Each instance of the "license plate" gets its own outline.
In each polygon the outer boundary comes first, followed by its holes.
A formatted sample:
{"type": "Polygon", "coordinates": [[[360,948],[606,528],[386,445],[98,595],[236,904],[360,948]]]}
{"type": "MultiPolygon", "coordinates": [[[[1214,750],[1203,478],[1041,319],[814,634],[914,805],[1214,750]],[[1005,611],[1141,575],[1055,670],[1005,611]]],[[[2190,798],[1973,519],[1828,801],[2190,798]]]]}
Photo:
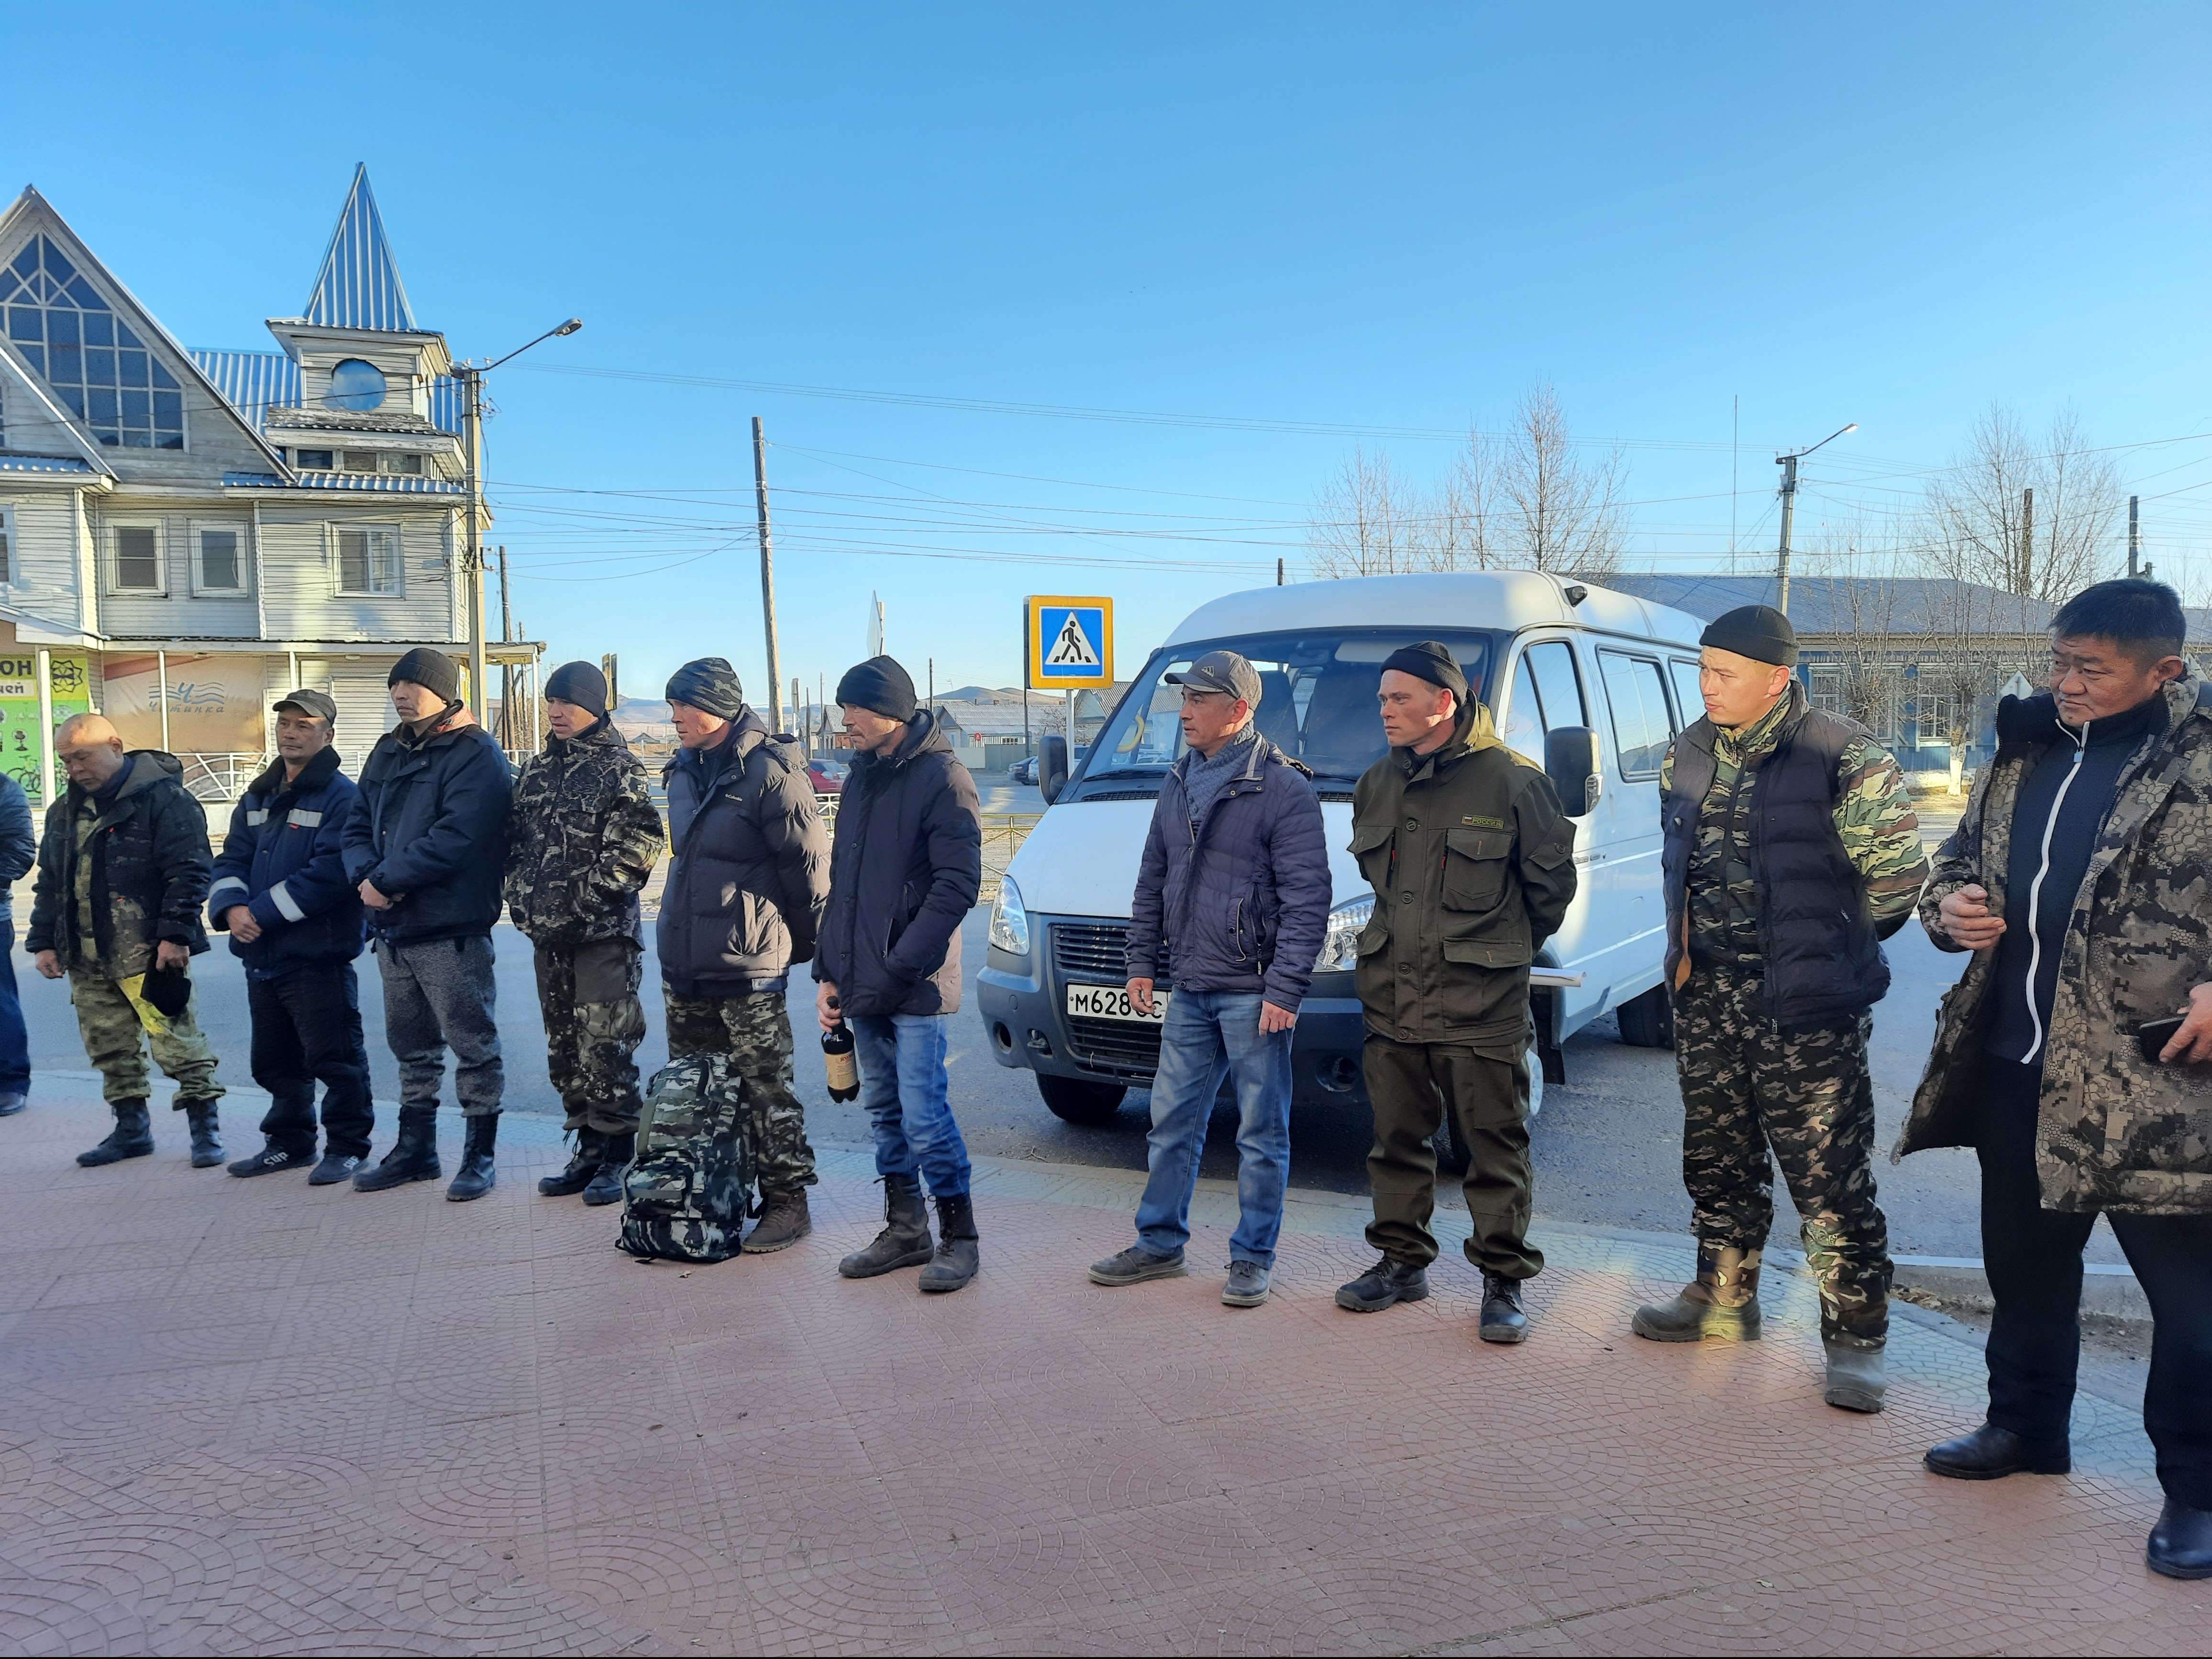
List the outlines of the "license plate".
{"type": "Polygon", "coordinates": [[[1066,988],[1066,1011],[1070,1016],[1108,1019],[1161,1025],[1170,993],[1154,991],[1152,1014],[1139,1012],[1125,987],[1072,984],[1066,988]]]}

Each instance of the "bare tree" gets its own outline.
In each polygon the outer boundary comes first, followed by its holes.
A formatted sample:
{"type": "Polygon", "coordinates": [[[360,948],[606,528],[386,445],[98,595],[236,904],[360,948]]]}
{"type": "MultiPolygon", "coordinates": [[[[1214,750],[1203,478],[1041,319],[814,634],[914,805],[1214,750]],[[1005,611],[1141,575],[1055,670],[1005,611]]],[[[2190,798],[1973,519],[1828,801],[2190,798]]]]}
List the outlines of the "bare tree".
{"type": "Polygon", "coordinates": [[[2031,439],[2011,410],[1994,404],[1978,419],[1965,452],[1928,487],[1923,537],[1929,574],[1987,586],[2021,598],[2059,603],[2099,578],[2112,554],[2112,532],[2124,497],[2112,459],[2087,448],[2075,416],[2062,411],[2041,439],[2031,439]]]}
{"type": "Polygon", "coordinates": [[[1830,637],[1822,645],[1829,660],[1814,666],[1833,672],[1841,713],[1889,742],[1900,714],[1902,665],[1897,662],[1899,583],[1894,559],[1873,553],[1863,546],[1863,533],[1856,526],[1823,532],[1814,539],[1807,559],[1828,612],[1819,632],[1830,637]]]}
{"type": "Polygon", "coordinates": [[[1370,457],[1360,447],[1320,492],[1308,528],[1310,568],[1316,577],[1334,578],[1397,574],[1421,568],[1416,562],[1428,508],[1417,489],[1401,477],[1387,455],[1370,457]]]}
{"type": "Polygon", "coordinates": [[[1922,723],[1936,725],[1948,747],[1949,786],[1952,795],[1962,793],[1965,761],[2000,687],[2015,669],[2024,670],[2018,643],[2023,629],[2017,598],[1982,584],[1937,578],[1922,584],[1928,654],[1918,665],[1917,687],[1922,723]]]}
{"type": "Polygon", "coordinates": [[[1617,449],[1598,462],[1589,461],[1576,453],[1555,389],[1546,384],[1525,392],[1516,410],[1513,428],[1496,465],[1497,495],[1501,506],[1504,562],[1540,571],[1571,572],[1602,578],[1620,569],[1623,538],[1620,497],[1626,467],[1617,449]]]}

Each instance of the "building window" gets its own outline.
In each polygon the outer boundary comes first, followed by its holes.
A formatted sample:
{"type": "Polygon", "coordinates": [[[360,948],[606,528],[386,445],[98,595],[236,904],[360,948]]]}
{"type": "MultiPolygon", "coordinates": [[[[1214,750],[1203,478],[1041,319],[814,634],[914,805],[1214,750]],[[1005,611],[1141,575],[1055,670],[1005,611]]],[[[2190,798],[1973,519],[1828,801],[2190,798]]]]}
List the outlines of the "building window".
{"type": "Polygon", "coordinates": [[[423,458],[421,454],[387,453],[383,457],[383,470],[387,473],[409,476],[420,476],[423,471],[423,458]]]}
{"type": "Polygon", "coordinates": [[[119,524],[112,526],[112,590],[120,592],[158,594],[164,592],[160,527],[151,524],[119,524]]]}
{"type": "Polygon", "coordinates": [[[374,451],[348,451],[343,454],[343,470],[349,472],[373,473],[378,471],[378,455],[374,451]]]}
{"type": "Polygon", "coordinates": [[[1808,671],[1808,701],[1813,707],[1863,725],[1878,741],[1893,745],[1898,741],[1902,667],[1894,664],[1814,664],[1808,671]]]}
{"type": "Polygon", "coordinates": [[[0,273],[0,305],[4,307],[8,337],[100,443],[112,447],[182,450],[185,444],[181,386],[52,241],[42,235],[34,238],[0,273]]]}
{"type": "Polygon", "coordinates": [[[326,409],[369,412],[380,407],[386,398],[386,380],[383,371],[361,359],[348,359],[337,363],[332,371],[329,389],[322,401],[326,409]]]}
{"type": "Polygon", "coordinates": [[[18,580],[15,556],[16,550],[16,533],[13,507],[0,503],[0,583],[13,584],[18,580]]]}
{"type": "Polygon", "coordinates": [[[246,532],[238,526],[195,526],[194,537],[197,550],[196,590],[200,592],[234,593],[246,591],[246,532]]]}
{"type": "Polygon", "coordinates": [[[396,526],[340,527],[336,530],[340,594],[396,595],[401,591],[399,534],[396,526]]]}
{"type": "MultiPolygon", "coordinates": [[[[423,472],[423,457],[419,454],[368,450],[343,452],[343,471],[352,473],[419,476],[423,472]]],[[[330,452],[301,452],[326,454],[330,452]]]]}
{"type": "Polygon", "coordinates": [[[1954,701],[1949,696],[1923,691],[1917,695],[1917,746],[1930,747],[1948,746],[1952,726],[1954,701]]]}
{"type": "Polygon", "coordinates": [[[303,470],[334,470],[335,461],[334,453],[327,449],[298,449],[294,452],[295,465],[303,470]]]}

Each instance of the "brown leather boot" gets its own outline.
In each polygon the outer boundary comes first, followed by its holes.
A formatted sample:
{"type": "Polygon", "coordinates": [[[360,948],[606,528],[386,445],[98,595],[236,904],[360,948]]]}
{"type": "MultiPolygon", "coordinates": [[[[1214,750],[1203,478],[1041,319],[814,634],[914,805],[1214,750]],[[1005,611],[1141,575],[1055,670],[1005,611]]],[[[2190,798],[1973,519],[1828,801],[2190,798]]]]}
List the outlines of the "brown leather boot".
{"type": "Polygon", "coordinates": [[[787,1192],[763,1191],[759,1220],[740,1245],[742,1254],[770,1254],[789,1248],[811,1233],[811,1218],[805,1191],[803,1188],[787,1192]]]}
{"type": "Polygon", "coordinates": [[[1670,1302],[1639,1307],[1632,1322],[1635,1334],[1650,1340],[1668,1342],[1694,1342],[1708,1338],[1735,1341],[1759,1340],[1761,1313],[1757,1294],[1762,1251],[1728,1249],[1717,1252],[1699,1251],[1697,1278],[1670,1302]]]}

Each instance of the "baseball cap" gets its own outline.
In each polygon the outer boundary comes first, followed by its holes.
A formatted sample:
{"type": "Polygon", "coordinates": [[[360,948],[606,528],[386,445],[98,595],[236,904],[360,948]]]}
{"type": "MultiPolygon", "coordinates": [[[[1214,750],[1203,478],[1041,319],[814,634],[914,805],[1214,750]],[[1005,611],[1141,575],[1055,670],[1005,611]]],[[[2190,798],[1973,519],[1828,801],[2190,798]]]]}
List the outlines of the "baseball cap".
{"type": "Polygon", "coordinates": [[[1197,690],[1219,692],[1244,701],[1255,710],[1262,701],[1260,677],[1249,660],[1236,652],[1224,649],[1206,653],[1197,659],[1187,671],[1164,675],[1164,683],[1197,690]]]}
{"type": "Polygon", "coordinates": [[[291,709],[334,723],[337,711],[334,701],[325,693],[310,689],[295,690],[272,706],[277,710],[291,709]]]}

